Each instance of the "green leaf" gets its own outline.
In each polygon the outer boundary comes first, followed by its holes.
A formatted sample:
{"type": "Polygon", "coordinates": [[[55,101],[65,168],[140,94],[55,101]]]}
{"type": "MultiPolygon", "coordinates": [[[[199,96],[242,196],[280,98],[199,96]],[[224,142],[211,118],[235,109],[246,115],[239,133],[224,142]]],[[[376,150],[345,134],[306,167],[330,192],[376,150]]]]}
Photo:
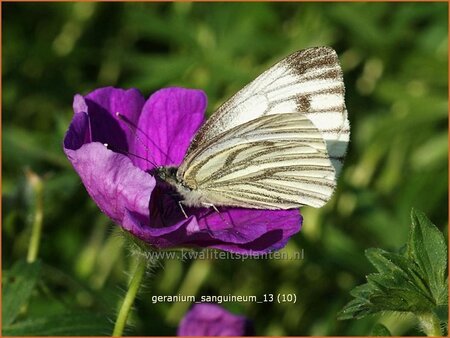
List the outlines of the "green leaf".
{"type": "MultiPolygon", "coordinates": [[[[378,290],[383,290],[387,299],[384,305],[385,310],[404,311],[427,311],[434,306],[431,294],[422,280],[415,264],[399,254],[394,253],[390,253],[380,249],[370,249],[365,252],[367,257],[380,273],[368,276],[368,281],[377,286],[378,290]]],[[[372,294],[372,301],[377,297],[372,294]]]]}
{"type": "Polygon", "coordinates": [[[448,307],[448,277],[447,277],[442,288],[440,295],[438,295],[437,304],[439,305],[443,305],[446,307],[448,307]]]}
{"type": "Polygon", "coordinates": [[[369,302],[363,299],[355,299],[351,301],[338,313],[337,318],[340,320],[358,319],[363,318],[370,314],[374,313],[369,302]]]}
{"type": "Polygon", "coordinates": [[[438,305],[448,303],[447,298],[448,293],[447,280],[445,279],[447,250],[443,236],[437,228],[421,213],[413,210],[413,223],[408,244],[401,254],[388,252],[381,249],[368,249],[365,254],[377,272],[367,276],[367,283],[356,287],[351,291],[351,295],[355,298],[346,305],[338,315],[338,319],[358,319],[369,315],[387,311],[398,312],[411,312],[422,318],[426,314],[437,313],[440,319],[446,315],[438,305]]]}
{"type": "Polygon", "coordinates": [[[374,286],[369,284],[364,284],[354,288],[350,293],[350,294],[356,298],[367,299],[373,291],[374,286]]]}
{"type": "Polygon", "coordinates": [[[37,261],[30,264],[24,261],[19,261],[14,264],[10,270],[6,272],[3,278],[3,291],[2,310],[3,316],[2,318],[4,327],[11,324],[17,317],[23,305],[25,305],[32,293],[38,279],[41,268],[41,263],[37,261]]]}
{"type": "Polygon", "coordinates": [[[446,281],[447,258],[447,249],[445,240],[443,235],[435,225],[433,225],[423,212],[413,209],[411,214],[412,224],[408,245],[408,254],[410,259],[417,263],[430,289],[432,295],[437,305],[442,301],[442,295],[447,287],[446,281]]]}
{"type": "Polygon", "coordinates": [[[392,335],[387,327],[382,324],[378,323],[373,327],[371,334],[371,336],[392,336],[392,335]]]}
{"type": "MultiPolygon", "coordinates": [[[[436,316],[438,317],[441,322],[445,323],[449,322],[448,321],[449,310],[448,305],[439,305],[441,306],[437,306],[435,312],[436,316]]],[[[447,326],[446,324],[445,326],[447,326]]]]}
{"type": "Polygon", "coordinates": [[[429,311],[434,305],[427,289],[419,277],[416,266],[406,258],[398,254],[390,253],[380,249],[370,249],[366,251],[366,255],[371,263],[376,267],[378,273],[370,274],[367,278],[368,283],[362,285],[355,288],[350,294],[357,299],[348,304],[341,313],[339,317],[341,319],[361,318],[370,314],[386,311],[400,311],[404,312],[429,311]]]}
{"type": "Polygon", "coordinates": [[[25,336],[29,335],[38,336],[62,336],[85,335],[110,335],[112,331],[112,324],[106,315],[87,313],[67,313],[67,314],[44,317],[32,318],[25,320],[3,328],[3,336],[25,336]]]}

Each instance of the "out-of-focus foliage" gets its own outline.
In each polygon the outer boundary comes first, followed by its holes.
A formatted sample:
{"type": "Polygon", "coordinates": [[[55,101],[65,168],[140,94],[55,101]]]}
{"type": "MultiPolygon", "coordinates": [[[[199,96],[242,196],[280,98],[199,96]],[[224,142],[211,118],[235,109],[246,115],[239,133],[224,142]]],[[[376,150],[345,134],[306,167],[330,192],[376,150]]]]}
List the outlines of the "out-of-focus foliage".
{"type": "MultiPolygon", "coordinates": [[[[39,256],[42,261],[39,281],[26,308],[22,308],[17,320],[54,316],[64,313],[79,313],[75,320],[88,312],[113,320],[127,280],[126,274],[132,261],[115,229],[89,198],[82,184],[62,152],[62,138],[71,118],[71,104],[74,93],[86,93],[101,86],[136,87],[147,95],[161,87],[176,85],[204,89],[209,97],[209,112],[274,62],[294,51],[312,46],[330,45],[338,51],[344,70],[347,103],[352,131],[349,153],[334,199],[322,209],[303,208],[304,228],[284,249],[288,253],[304,250],[304,260],[188,261],[169,260],[159,269],[138,300],[127,333],[137,335],[173,335],[180,319],[189,307],[188,303],[151,303],[151,295],[261,295],[269,293],[296,293],[297,303],[226,303],[224,307],[253,319],[257,335],[369,335],[376,322],[381,322],[394,334],[419,334],[410,318],[385,316],[352,321],[337,321],[337,313],[350,299],[349,290],[364,282],[364,276],[371,271],[363,251],[371,246],[395,251],[407,240],[410,207],[419,207],[440,227],[447,229],[448,188],[447,97],[447,3],[45,3],[3,3],[2,169],[3,207],[2,248],[4,276],[27,254],[32,208],[25,169],[29,168],[42,177],[44,186],[44,222],[39,256]]],[[[70,325],[67,320],[55,320],[70,327],[71,335],[84,334],[82,325],[70,325]]]]}

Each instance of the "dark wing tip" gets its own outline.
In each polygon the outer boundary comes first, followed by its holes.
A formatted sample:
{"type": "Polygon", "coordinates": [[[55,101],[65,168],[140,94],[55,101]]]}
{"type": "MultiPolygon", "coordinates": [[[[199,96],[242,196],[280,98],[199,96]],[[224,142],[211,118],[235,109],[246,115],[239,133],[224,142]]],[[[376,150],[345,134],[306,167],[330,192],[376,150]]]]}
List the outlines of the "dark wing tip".
{"type": "Polygon", "coordinates": [[[315,47],[309,48],[295,52],[284,59],[289,68],[293,68],[297,74],[301,75],[305,73],[308,69],[334,65],[338,65],[340,70],[340,67],[338,57],[336,52],[333,48],[325,46],[315,47]]]}

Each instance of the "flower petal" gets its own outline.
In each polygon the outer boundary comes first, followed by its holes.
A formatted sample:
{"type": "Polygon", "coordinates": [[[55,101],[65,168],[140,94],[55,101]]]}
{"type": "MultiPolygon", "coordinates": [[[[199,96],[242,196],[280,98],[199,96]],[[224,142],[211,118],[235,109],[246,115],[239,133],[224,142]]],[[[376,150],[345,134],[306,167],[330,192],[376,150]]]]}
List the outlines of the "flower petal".
{"type": "Polygon", "coordinates": [[[283,210],[275,211],[252,209],[236,208],[218,208],[219,213],[211,210],[209,214],[199,217],[200,228],[206,230],[210,230],[213,238],[228,243],[242,244],[251,242],[260,237],[267,232],[283,228],[283,225],[292,223],[299,224],[299,213],[296,209],[287,211],[283,210]]]}
{"type": "Polygon", "coordinates": [[[83,96],[79,94],[74,95],[73,108],[75,114],[82,113],[86,113],[88,112],[88,108],[85,100],[83,96]]]}
{"type": "Polygon", "coordinates": [[[139,239],[159,249],[182,246],[188,235],[186,233],[186,229],[191,222],[196,222],[191,218],[176,223],[166,227],[153,227],[149,225],[147,220],[134,213],[127,211],[124,218],[122,225],[123,228],[139,239]]]}
{"type": "MultiPolygon", "coordinates": [[[[249,255],[256,255],[280,249],[286,245],[288,239],[300,230],[302,218],[298,210],[283,210],[271,211],[250,209],[228,208],[219,209],[219,214],[212,209],[198,208],[186,208],[186,214],[193,215],[186,220],[181,213],[169,223],[165,217],[167,224],[162,226],[150,208],[150,221],[128,211],[123,223],[123,227],[135,236],[157,248],[186,247],[210,247],[237,253],[249,255]]],[[[178,204],[168,208],[179,208],[178,204]]]]}
{"type": "Polygon", "coordinates": [[[74,114],[71,123],[67,132],[64,139],[64,147],[71,150],[76,150],[80,148],[83,144],[91,142],[90,141],[89,122],[89,118],[86,112],[79,112],[74,114]]]}
{"type": "Polygon", "coordinates": [[[243,316],[238,316],[233,314],[221,307],[215,304],[195,304],[192,308],[182,319],[178,328],[178,336],[244,336],[252,333],[253,329],[251,322],[243,316]]]}
{"type": "MultiPolygon", "coordinates": [[[[92,138],[92,142],[99,142],[108,144],[109,148],[117,152],[126,152],[130,150],[129,144],[135,140],[135,127],[145,101],[145,99],[137,89],[124,90],[111,87],[97,89],[85,96],[85,103],[89,117],[92,138]],[[117,112],[121,114],[122,118],[116,116],[117,112]]],[[[84,108],[78,97],[76,104],[74,101],[75,111],[84,108]]]]}
{"type": "Polygon", "coordinates": [[[148,170],[158,166],[179,165],[182,160],[195,133],[201,125],[204,119],[204,113],[207,102],[206,96],[203,91],[173,87],[159,90],[152,95],[146,102],[139,119],[138,126],[137,138],[135,138],[134,147],[129,151],[143,158],[137,158],[133,161],[137,166],[144,170],[148,170]]]}
{"type": "Polygon", "coordinates": [[[151,176],[133,165],[130,159],[121,154],[115,153],[108,149],[102,144],[96,142],[83,145],[79,150],[73,150],[65,148],[65,152],[75,169],[81,178],[89,194],[104,213],[117,223],[121,224],[124,218],[126,211],[130,211],[140,216],[145,219],[148,219],[149,213],[148,207],[151,193],[155,185],[155,179],[151,176]]]}
{"type": "Polygon", "coordinates": [[[299,231],[302,222],[302,218],[298,210],[270,210],[237,209],[228,209],[228,215],[232,217],[233,226],[218,231],[219,222],[212,226],[210,221],[210,228],[215,227],[217,231],[211,231],[215,240],[219,243],[209,243],[208,246],[219,249],[241,254],[256,255],[273,251],[278,250],[285,246],[289,238],[299,231]]]}

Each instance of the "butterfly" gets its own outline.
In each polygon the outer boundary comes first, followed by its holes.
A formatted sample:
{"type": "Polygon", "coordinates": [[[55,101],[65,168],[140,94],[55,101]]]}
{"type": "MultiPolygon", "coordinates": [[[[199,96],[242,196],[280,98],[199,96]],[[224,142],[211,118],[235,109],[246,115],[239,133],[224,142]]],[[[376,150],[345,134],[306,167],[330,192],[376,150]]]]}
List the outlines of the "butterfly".
{"type": "Polygon", "coordinates": [[[342,72],[336,52],[331,47],[315,47],[295,52],[275,64],[221,105],[196,133],[180,167],[159,167],[156,172],[158,177],[174,188],[183,199],[182,204],[193,207],[210,206],[227,206],[262,209],[291,209],[306,205],[320,208],[330,199],[335,188],[338,175],[341,170],[349,139],[350,127],[344,100],[344,86],[342,72]]]}

